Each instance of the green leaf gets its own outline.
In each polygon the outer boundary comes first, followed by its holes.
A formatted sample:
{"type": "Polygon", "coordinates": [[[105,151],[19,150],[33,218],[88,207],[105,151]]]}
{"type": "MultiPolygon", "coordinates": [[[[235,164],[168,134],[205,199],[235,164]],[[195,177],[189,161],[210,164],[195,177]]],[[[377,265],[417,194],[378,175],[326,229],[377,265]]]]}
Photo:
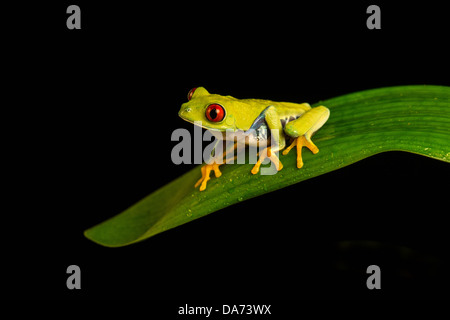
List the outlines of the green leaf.
{"type": "Polygon", "coordinates": [[[377,153],[396,150],[416,153],[450,163],[450,87],[438,86],[401,86],[369,90],[345,95],[317,103],[313,106],[324,105],[332,111],[329,120],[314,136],[313,140],[320,150],[315,156],[305,148],[302,153],[304,165],[300,170],[296,166],[296,154],[295,149],[285,156],[279,155],[284,168],[275,175],[251,175],[252,164],[236,164],[221,166],[222,177],[218,178],[212,177],[205,191],[201,192],[193,186],[201,176],[199,166],[156,191],[118,215],[86,231],[84,236],[99,244],[112,247],[129,245],[241,201],[297,183],[349,165],[377,153]]]}

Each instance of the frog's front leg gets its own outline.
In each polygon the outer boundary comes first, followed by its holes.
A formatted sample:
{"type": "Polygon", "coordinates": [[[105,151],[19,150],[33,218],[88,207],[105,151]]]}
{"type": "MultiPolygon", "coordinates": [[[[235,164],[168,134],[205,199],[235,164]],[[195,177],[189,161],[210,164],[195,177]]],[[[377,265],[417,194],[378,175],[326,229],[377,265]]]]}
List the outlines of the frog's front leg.
{"type": "Polygon", "coordinates": [[[284,167],[275,153],[285,147],[285,139],[281,122],[278,114],[274,106],[268,106],[264,111],[264,118],[271,133],[272,140],[275,144],[262,150],[259,155],[259,159],[251,171],[252,175],[258,173],[260,168],[261,163],[268,157],[274,164],[278,172],[284,167]]]}
{"type": "MultiPolygon", "coordinates": [[[[219,166],[226,163],[228,159],[227,160],[227,155],[235,150],[237,145],[235,144],[230,144],[226,149],[224,153],[217,154],[211,159],[211,163],[203,165],[201,168],[202,177],[197,181],[194,187],[196,188],[200,185],[199,191],[203,191],[206,189],[207,183],[210,179],[210,175],[211,171],[214,171],[216,178],[219,178],[222,174],[219,169],[219,166]],[[220,162],[215,160],[223,159],[220,162]]],[[[215,146],[213,150],[216,151],[215,147],[216,147],[218,143],[223,143],[223,140],[218,140],[215,146]]]]}
{"type": "Polygon", "coordinates": [[[320,107],[313,108],[308,111],[299,118],[287,124],[284,129],[285,133],[291,137],[295,138],[291,145],[283,151],[283,155],[288,154],[291,149],[295,146],[297,147],[297,167],[300,168],[303,166],[303,162],[301,154],[302,147],[305,146],[315,154],[319,152],[319,150],[315,144],[311,141],[311,137],[316,131],[322,127],[329,117],[330,113],[329,109],[323,106],[318,106],[320,107]]]}
{"type": "Polygon", "coordinates": [[[207,164],[201,167],[201,170],[202,176],[196,183],[194,187],[196,188],[200,185],[199,191],[204,191],[206,188],[208,180],[210,180],[210,174],[213,169],[214,172],[216,177],[219,178],[222,174],[219,169],[220,164],[214,163],[210,164],[207,164]]]}

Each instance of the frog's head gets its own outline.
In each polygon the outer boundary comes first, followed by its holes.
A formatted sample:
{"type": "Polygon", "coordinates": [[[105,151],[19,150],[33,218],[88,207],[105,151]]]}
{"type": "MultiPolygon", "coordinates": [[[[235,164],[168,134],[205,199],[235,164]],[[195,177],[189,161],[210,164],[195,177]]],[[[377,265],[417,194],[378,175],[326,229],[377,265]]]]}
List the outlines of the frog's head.
{"type": "Polygon", "coordinates": [[[197,122],[201,122],[201,126],[207,129],[215,131],[224,131],[228,129],[236,130],[235,111],[239,104],[239,100],[229,96],[222,96],[214,94],[210,94],[204,87],[198,87],[190,90],[188,94],[188,102],[182,104],[181,108],[178,114],[182,119],[192,123],[197,122]]]}

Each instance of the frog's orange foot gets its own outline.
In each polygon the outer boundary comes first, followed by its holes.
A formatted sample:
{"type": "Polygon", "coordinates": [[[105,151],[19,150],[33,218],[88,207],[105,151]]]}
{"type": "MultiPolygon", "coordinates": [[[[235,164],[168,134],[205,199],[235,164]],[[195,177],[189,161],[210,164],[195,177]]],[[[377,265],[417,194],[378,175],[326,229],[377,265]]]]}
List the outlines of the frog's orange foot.
{"type": "Polygon", "coordinates": [[[206,189],[207,181],[210,180],[210,174],[211,170],[213,170],[217,178],[221,176],[222,174],[219,169],[220,164],[213,163],[215,164],[207,164],[201,167],[202,176],[197,182],[195,185],[195,189],[196,188],[200,185],[200,191],[204,191],[206,189]]]}
{"type": "Polygon", "coordinates": [[[283,156],[284,155],[288,154],[291,149],[295,146],[297,147],[297,167],[300,168],[303,166],[303,162],[301,153],[302,151],[302,147],[305,146],[311,151],[315,154],[319,152],[319,150],[316,145],[312,142],[310,138],[309,139],[304,136],[300,136],[300,137],[295,138],[291,145],[282,152],[283,156]]]}
{"type": "Polygon", "coordinates": [[[283,166],[278,157],[272,152],[271,151],[270,147],[269,147],[260,152],[259,158],[257,162],[251,171],[252,174],[255,174],[259,172],[260,166],[263,161],[267,158],[269,158],[274,164],[278,172],[279,171],[283,168],[283,166]]]}

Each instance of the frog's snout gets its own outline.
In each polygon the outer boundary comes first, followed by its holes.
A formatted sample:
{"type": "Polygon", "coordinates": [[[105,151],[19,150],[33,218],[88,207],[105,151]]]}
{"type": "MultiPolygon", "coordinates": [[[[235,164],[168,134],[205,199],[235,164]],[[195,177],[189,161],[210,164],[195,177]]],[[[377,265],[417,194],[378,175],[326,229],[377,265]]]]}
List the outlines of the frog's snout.
{"type": "Polygon", "coordinates": [[[192,110],[190,107],[184,108],[182,107],[178,113],[179,117],[183,118],[184,119],[189,119],[190,114],[192,110]]]}
{"type": "Polygon", "coordinates": [[[184,115],[186,115],[190,113],[191,112],[191,108],[185,108],[187,109],[183,109],[179,111],[178,115],[181,117],[184,115]]]}

